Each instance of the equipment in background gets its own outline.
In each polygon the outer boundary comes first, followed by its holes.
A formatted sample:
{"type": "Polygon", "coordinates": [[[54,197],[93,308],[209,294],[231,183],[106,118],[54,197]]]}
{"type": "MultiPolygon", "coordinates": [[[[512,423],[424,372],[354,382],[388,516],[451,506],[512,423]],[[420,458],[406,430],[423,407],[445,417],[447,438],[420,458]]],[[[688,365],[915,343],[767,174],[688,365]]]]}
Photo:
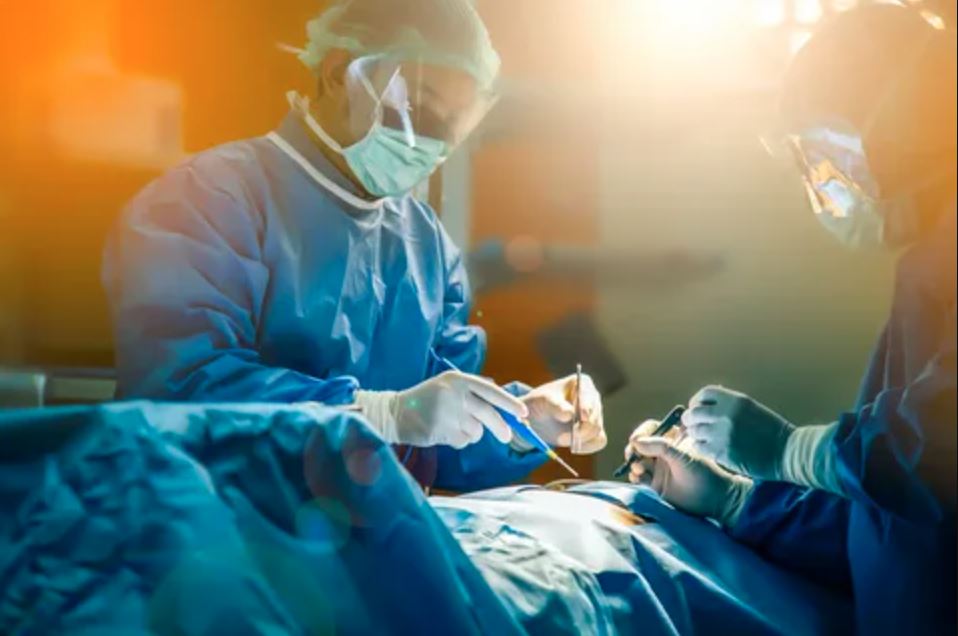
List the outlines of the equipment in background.
{"type": "Polygon", "coordinates": [[[468,253],[468,268],[471,283],[477,294],[483,294],[497,288],[520,282],[549,280],[599,282],[604,286],[627,286],[630,290],[645,289],[671,289],[715,275],[724,269],[725,259],[718,254],[692,252],[684,249],[670,249],[637,255],[633,252],[605,250],[562,244],[546,244],[528,239],[521,241],[486,240],[468,253]]]}
{"type": "Polygon", "coordinates": [[[115,391],[115,374],[111,369],[49,368],[28,369],[24,368],[0,368],[0,409],[9,408],[32,408],[48,406],[76,404],[92,404],[112,401],[115,391]]]}
{"type": "Polygon", "coordinates": [[[556,324],[551,326],[537,334],[537,347],[551,373],[556,377],[562,377],[570,367],[580,364],[588,370],[600,394],[607,396],[624,387],[628,381],[622,366],[605,341],[591,314],[585,313],[576,313],[569,315],[556,324]]]}

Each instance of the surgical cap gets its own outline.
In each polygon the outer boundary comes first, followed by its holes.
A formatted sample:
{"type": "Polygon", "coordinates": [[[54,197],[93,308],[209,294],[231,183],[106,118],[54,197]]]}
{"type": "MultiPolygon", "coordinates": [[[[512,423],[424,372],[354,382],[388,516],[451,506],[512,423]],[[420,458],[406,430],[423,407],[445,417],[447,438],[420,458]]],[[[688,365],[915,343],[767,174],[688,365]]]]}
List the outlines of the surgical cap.
{"type": "Polygon", "coordinates": [[[344,49],[357,57],[382,55],[405,61],[415,61],[458,69],[470,73],[483,89],[490,87],[498,74],[500,61],[481,19],[469,0],[339,0],[307,25],[308,43],[299,57],[306,66],[315,70],[330,49],[344,49]]]}
{"type": "Polygon", "coordinates": [[[935,30],[916,10],[896,5],[867,5],[841,14],[826,22],[796,56],[785,78],[782,100],[782,113],[788,125],[801,127],[824,117],[841,119],[862,132],[872,169],[886,191],[918,181],[946,161],[954,165],[956,130],[956,64],[954,32],[935,30]]]}

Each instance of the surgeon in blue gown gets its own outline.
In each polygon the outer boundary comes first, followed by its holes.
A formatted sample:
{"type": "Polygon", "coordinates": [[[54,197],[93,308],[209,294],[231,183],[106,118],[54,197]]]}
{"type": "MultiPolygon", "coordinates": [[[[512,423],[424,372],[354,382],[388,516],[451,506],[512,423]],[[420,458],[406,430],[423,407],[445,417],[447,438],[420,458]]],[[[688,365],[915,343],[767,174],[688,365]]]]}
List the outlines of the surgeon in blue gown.
{"type": "Polygon", "coordinates": [[[316,402],[360,407],[371,426],[392,445],[420,483],[459,491],[515,481],[543,462],[545,457],[513,434],[500,412],[527,419],[548,443],[588,454],[605,446],[600,396],[588,376],[582,382],[581,423],[573,437],[572,377],[531,389],[517,384],[505,390],[480,377],[485,351],[484,331],[469,324],[470,294],[463,259],[431,209],[410,195],[470,133],[492,105],[499,60],[481,20],[468,0],[354,0],[337,2],[308,24],[308,44],[298,55],[315,76],[316,96],[287,95],[292,110],[276,130],[262,137],[231,143],[196,155],[146,187],[125,210],[106,248],[102,278],[113,310],[120,397],[180,401],[316,402]]]}
{"type": "Polygon", "coordinates": [[[673,437],[649,437],[657,423],[648,421],[636,430],[625,453],[643,456],[633,467],[631,481],[651,484],[671,503],[689,512],[719,520],[729,533],[770,559],[848,592],[855,603],[856,631],[865,634],[954,634],[956,611],[956,182],[956,45],[954,31],[936,30],[917,11],[896,5],[875,5],[848,12],[829,22],[800,50],[787,76],[782,104],[789,135],[784,139],[802,176],[810,202],[819,220],[844,243],[860,247],[881,245],[901,248],[889,319],[875,348],[854,407],[827,426],[798,426],[746,395],[717,386],[706,387],[692,398],[680,432],[673,437]]]}

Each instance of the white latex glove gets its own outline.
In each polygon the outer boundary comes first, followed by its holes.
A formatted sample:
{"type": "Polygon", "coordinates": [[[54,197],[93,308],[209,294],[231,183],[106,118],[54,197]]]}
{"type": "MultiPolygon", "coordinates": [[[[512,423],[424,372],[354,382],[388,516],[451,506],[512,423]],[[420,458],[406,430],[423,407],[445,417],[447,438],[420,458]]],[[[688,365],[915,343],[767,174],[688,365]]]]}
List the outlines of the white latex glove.
{"type": "Polygon", "coordinates": [[[709,386],[702,389],[690,400],[689,405],[682,418],[682,424],[686,434],[693,442],[692,447],[696,453],[713,459],[731,470],[754,478],[766,480],[783,480],[782,466],[788,439],[796,427],[780,415],[744,394],[717,386],[709,386]]]}
{"type": "Polygon", "coordinates": [[[724,526],[734,525],[753,487],[752,480],[724,470],[713,461],[698,455],[684,448],[685,442],[678,443],[666,437],[646,437],[659,425],[658,421],[648,420],[637,428],[625,449],[626,460],[634,454],[642,458],[632,463],[629,479],[632,483],[648,485],[661,495],[665,500],[689,514],[716,519],[724,526]]]}
{"type": "Polygon", "coordinates": [[[437,445],[447,445],[459,449],[479,441],[487,428],[501,443],[511,443],[512,430],[493,407],[498,407],[522,419],[528,418],[528,410],[520,400],[486,379],[456,371],[450,371],[429,379],[410,389],[401,392],[381,391],[357,391],[355,399],[366,417],[388,443],[425,447],[437,445]]]}
{"type": "MultiPolygon", "coordinates": [[[[551,447],[570,447],[572,443],[572,428],[575,417],[575,402],[576,376],[574,375],[544,384],[532,390],[521,398],[529,410],[529,422],[532,427],[551,447]]],[[[581,374],[580,398],[581,420],[575,432],[575,447],[571,448],[572,454],[590,454],[602,450],[607,444],[607,436],[604,428],[602,399],[592,379],[587,374],[581,374]]]]}

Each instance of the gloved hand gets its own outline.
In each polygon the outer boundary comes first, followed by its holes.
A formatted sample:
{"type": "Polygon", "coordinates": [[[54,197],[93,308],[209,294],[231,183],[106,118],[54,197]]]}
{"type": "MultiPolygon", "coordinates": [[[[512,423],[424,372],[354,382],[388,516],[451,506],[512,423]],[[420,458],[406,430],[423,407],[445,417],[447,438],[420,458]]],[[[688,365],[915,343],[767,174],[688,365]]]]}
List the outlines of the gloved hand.
{"type": "Polygon", "coordinates": [[[410,389],[401,392],[383,391],[357,391],[355,399],[367,419],[389,443],[424,447],[436,445],[447,445],[459,449],[479,441],[487,427],[502,444],[512,441],[512,430],[493,407],[498,407],[522,419],[528,418],[528,410],[522,402],[491,382],[480,377],[455,371],[450,371],[429,379],[410,389]]]}
{"type": "Polygon", "coordinates": [[[690,400],[688,410],[683,414],[682,423],[685,433],[693,442],[692,448],[699,454],[713,459],[731,470],[754,478],[766,480],[783,480],[782,466],[788,439],[796,427],[778,414],[744,394],[717,386],[709,386],[702,389],[690,400]]]}
{"type": "MultiPolygon", "coordinates": [[[[529,411],[529,422],[532,427],[551,447],[570,447],[573,441],[572,428],[575,418],[575,404],[576,376],[574,375],[544,384],[532,390],[521,398],[529,411]]],[[[575,432],[575,447],[571,448],[572,454],[590,454],[602,450],[607,444],[607,436],[604,429],[602,399],[592,379],[583,373],[581,377],[580,398],[581,421],[575,432]]],[[[513,445],[526,444],[517,437],[513,445]]]]}
{"type": "Polygon", "coordinates": [[[668,502],[689,514],[716,519],[724,526],[733,526],[753,487],[752,480],[724,470],[713,461],[699,456],[686,448],[688,440],[676,443],[674,429],[668,437],[647,437],[660,423],[655,420],[648,420],[636,429],[625,449],[625,459],[637,454],[641,459],[633,463],[629,477],[630,482],[650,486],[668,502]]]}

